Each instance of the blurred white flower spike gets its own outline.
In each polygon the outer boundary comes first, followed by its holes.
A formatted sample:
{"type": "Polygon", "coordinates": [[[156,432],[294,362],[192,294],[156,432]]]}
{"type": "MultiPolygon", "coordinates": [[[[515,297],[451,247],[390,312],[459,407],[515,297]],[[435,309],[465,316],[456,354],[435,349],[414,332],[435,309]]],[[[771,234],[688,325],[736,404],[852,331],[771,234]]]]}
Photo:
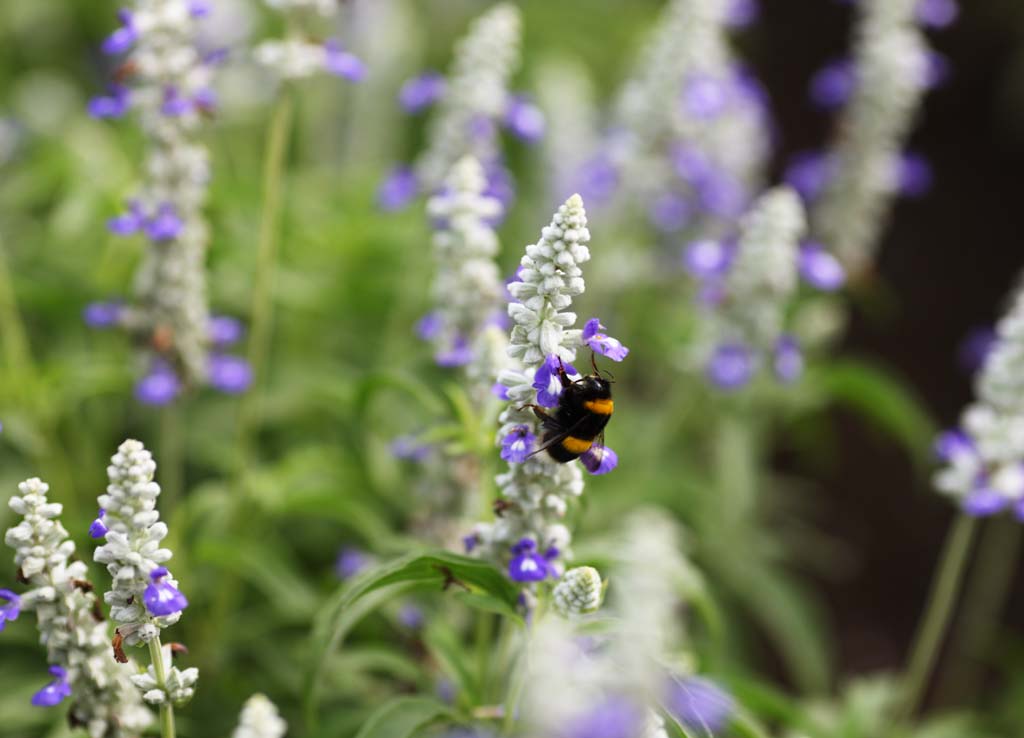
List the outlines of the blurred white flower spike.
{"type": "Polygon", "coordinates": [[[287,731],[287,724],[281,717],[276,706],[264,694],[254,694],[246,702],[241,713],[238,725],[232,734],[232,738],[283,738],[287,731]]]}
{"type": "Polygon", "coordinates": [[[268,6],[286,16],[288,32],[284,38],[263,41],[254,48],[253,55],[257,62],[284,80],[294,80],[306,78],[322,73],[328,73],[352,82],[358,82],[366,78],[365,64],[334,38],[329,38],[325,41],[314,41],[315,27],[335,18],[338,14],[340,4],[335,0],[264,0],[268,6]]]}

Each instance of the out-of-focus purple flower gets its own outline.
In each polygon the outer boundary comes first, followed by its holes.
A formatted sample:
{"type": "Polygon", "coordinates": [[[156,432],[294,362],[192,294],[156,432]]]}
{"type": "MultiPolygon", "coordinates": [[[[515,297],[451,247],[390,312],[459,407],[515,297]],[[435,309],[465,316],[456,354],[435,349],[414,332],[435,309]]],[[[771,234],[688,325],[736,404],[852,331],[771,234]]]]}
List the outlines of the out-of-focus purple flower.
{"type": "Polygon", "coordinates": [[[207,376],[207,381],[210,386],[219,391],[229,394],[236,394],[241,393],[248,389],[252,382],[252,369],[248,362],[243,358],[226,354],[213,354],[208,357],[207,376]]]}
{"type": "Polygon", "coordinates": [[[722,242],[705,239],[690,243],[684,251],[683,260],[684,267],[691,275],[700,279],[716,279],[722,277],[728,270],[735,251],[730,245],[722,242]]]}
{"type": "Polygon", "coordinates": [[[527,425],[518,425],[502,438],[500,457],[504,460],[514,463],[523,463],[533,450],[536,437],[527,425]]]}
{"type": "Polygon", "coordinates": [[[524,95],[511,95],[508,100],[504,116],[504,126],[518,138],[529,143],[537,142],[542,138],[545,132],[546,124],[543,112],[530,98],[524,95]]]}
{"type": "Polygon", "coordinates": [[[797,339],[791,335],[784,335],[779,337],[774,348],[773,365],[776,378],[783,383],[790,383],[796,381],[802,375],[804,368],[804,358],[797,339]]]}
{"type": "Polygon", "coordinates": [[[744,28],[749,26],[756,22],[760,16],[761,9],[759,0],[730,0],[726,12],[726,24],[733,28],[744,28]]]}
{"type": "Polygon", "coordinates": [[[102,42],[101,47],[102,52],[107,55],[116,55],[121,54],[129,50],[138,38],[138,32],[134,25],[132,13],[126,9],[119,9],[118,16],[121,26],[114,31],[102,42]]]}
{"type": "Polygon", "coordinates": [[[963,501],[963,509],[967,514],[977,517],[984,517],[999,512],[1008,506],[1010,501],[1006,496],[997,491],[986,486],[981,486],[972,491],[963,501]]]}
{"type": "Polygon", "coordinates": [[[683,678],[672,678],[666,689],[665,704],[668,710],[679,723],[689,730],[705,735],[712,735],[724,729],[735,712],[735,703],[732,697],[714,682],[707,678],[692,676],[683,678]]]}
{"type": "Polygon", "coordinates": [[[845,282],[845,271],[836,257],[824,249],[819,242],[807,242],[801,246],[798,259],[798,263],[800,275],[808,284],[822,291],[833,291],[842,287],[845,282]]]}
{"type": "Polygon", "coordinates": [[[416,197],[419,191],[419,184],[415,174],[411,168],[406,166],[398,166],[392,170],[378,188],[377,193],[377,204],[379,208],[387,212],[393,212],[404,208],[416,197]]]}
{"type": "Polygon", "coordinates": [[[594,444],[590,449],[580,456],[580,460],[588,471],[594,475],[600,475],[608,473],[617,467],[618,461],[617,455],[611,448],[602,445],[594,444]]]}
{"type": "Polygon", "coordinates": [[[491,389],[491,394],[501,400],[505,401],[509,400],[508,387],[500,383],[495,383],[491,389]]]}
{"type": "Polygon", "coordinates": [[[812,101],[817,107],[826,110],[831,110],[841,107],[851,96],[856,84],[856,71],[853,62],[848,59],[841,59],[829,63],[817,72],[811,79],[809,94],[812,101]]]}
{"type": "Polygon", "coordinates": [[[423,443],[418,437],[410,435],[403,435],[393,439],[390,445],[390,450],[393,456],[399,459],[417,462],[421,462],[430,456],[434,448],[431,444],[423,443]]]}
{"type": "Polygon", "coordinates": [[[722,81],[706,74],[691,75],[683,84],[682,103],[685,111],[691,116],[698,119],[707,120],[715,118],[725,112],[729,102],[728,89],[722,81]]]}
{"type": "Polygon", "coordinates": [[[983,367],[997,339],[997,334],[991,326],[984,326],[971,329],[960,344],[958,351],[958,363],[962,370],[972,375],[983,367]]]}
{"type": "Polygon", "coordinates": [[[100,301],[87,304],[82,313],[83,320],[90,328],[106,328],[116,325],[120,319],[122,313],[123,307],[122,303],[115,301],[100,301]]]}
{"type": "Polygon", "coordinates": [[[438,699],[447,704],[454,704],[458,692],[456,684],[449,679],[442,677],[437,682],[435,689],[438,699]]]}
{"type": "Polygon", "coordinates": [[[432,105],[444,95],[447,85],[445,78],[442,74],[436,71],[428,71],[405,82],[400,89],[398,99],[401,106],[406,112],[416,113],[432,105]]]}
{"type": "Polygon", "coordinates": [[[502,206],[500,215],[487,220],[494,227],[499,224],[505,213],[509,210],[515,199],[515,185],[510,173],[503,163],[497,161],[490,164],[485,168],[486,184],[483,195],[497,199],[502,206]]]}
{"type": "Polygon", "coordinates": [[[147,375],[143,377],[135,384],[135,395],[138,400],[145,404],[161,406],[170,403],[179,394],[181,387],[179,379],[169,365],[163,362],[155,362],[147,375]]]}
{"type": "Polygon", "coordinates": [[[783,176],[784,181],[795,189],[805,201],[813,201],[821,195],[835,174],[836,167],[834,158],[825,152],[819,151],[804,151],[796,154],[790,159],[783,176]]]}
{"type": "Polygon", "coordinates": [[[474,357],[474,352],[468,340],[463,336],[456,336],[451,346],[435,353],[434,358],[436,364],[447,368],[463,366],[470,363],[474,357]]]}
{"type": "Polygon", "coordinates": [[[472,533],[462,537],[462,541],[465,553],[468,554],[474,550],[480,542],[480,538],[476,533],[472,533]]]}
{"type": "Polygon", "coordinates": [[[211,87],[205,87],[196,91],[192,98],[193,105],[200,110],[209,113],[214,112],[218,104],[218,99],[216,91],[211,87]]]}
{"type": "Polygon", "coordinates": [[[89,534],[92,539],[103,539],[108,531],[108,529],[103,520],[105,513],[105,509],[101,508],[98,511],[97,516],[91,524],[88,530],[89,534]]]}
{"type": "Polygon", "coordinates": [[[912,198],[922,197],[930,191],[934,180],[933,170],[928,160],[921,154],[909,152],[905,152],[893,159],[893,178],[895,187],[902,195],[912,198]]]}
{"type": "Polygon", "coordinates": [[[16,620],[20,613],[21,607],[21,597],[12,591],[7,589],[0,589],[0,631],[3,631],[7,622],[16,620]]]}
{"type": "Polygon", "coordinates": [[[485,142],[494,139],[497,132],[496,123],[488,115],[481,114],[470,117],[466,122],[466,128],[465,133],[470,139],[480,142],[485,142]]]}
{"type": "Polygon", "coordinates": [[[421,608],[415,604],[411,603],[407,603],[402,605],[398,613],[398,622],[403,626],[411,630],[416,630],[423,626],[424,620],[424,614],[421,608]]]}
{"type": "Polygon", "coordinates": [[[111,84],[109,88],[109,95],[93,97],[87,105],[87,111],[90,116],[98,119],[123,117],[130,107],[130,93],[128,88],[117,84],[111,84]]]}
{"type": "Polygon", "coordinates": [[[630,351],[619,340],[609,336],[603,332],[605,328],[600,322],[598,318],[591,318],[586,323],[580,338],[595,352],[605,356],[617,362],[623,361],[630,351]]]}
{"type": "Polygon", "coordinates": [[[619,176],[618,171],[609,157],[604,154],[600,154],[584,162],[576,175],[577,187],[587,203],[593,202],[598,203],[607,201],[614,193],[619,183],[619,176]]]}
{"type": "Polygon", "coordinates": [[[559,733],[559,738],[635,738],[643,734],[646,721],[643,711],[633,702],[618,696],[613,696],[598,704],[591,706],[583,712],[569,720],[563,732],[559,733]]]}
{"type": "Polygon", "coordinates": [[[55,665],[49,667],[49,673],[55,678],[31,697],[31,704],[40,707],[50,707],[58,704],[71,694],[71,687],[67,680],[67,673],[62,667],[55,665]]]}
{"type": "Polygon", "coordinates": [[[933,450],[936,456],[941,462],[954,463],[956,459],[975,455],[976,451],[973,443],[967,435],[958,429],[942,431],[933,444],[933,450]]]}
{"type": "Polygon", "coordinates": [[[747,203],[747,197],[743,187],[735,177],[723,170],[715,170],[695,184],[701,206],[710,213],[722,218],[733,218],[739,216],[745,208],[747,203]]]}
{"type": "MultiPolygon", "coordinates": [[[[537,390],[537,404],[548,408],[552,408],[557,406],[562,387],[559,376],[559,358],[552,354],[547,357],[545,361],[535,372],[532,387],[537,390]]],[[[578,372],[572,365],[564,364],[565,372],[570,375],[574,375],[578,372]]]]}
{"type": "Polygon", "coordinates": [[[727,343],[719,346],[712,355],[707,365],[705,372],[709,381],[718,388],[726,391],[738,389],[747,384],[753,376],[754,366],[754,358],[750,350],[742,344],[736,343],[727,343]]]}
{"type": "Polygon", "coordinates": [[[110,219],[107,223],[108,230],[115,235],[129,235],[134,233],[141,229],[145,224],[146,219],[140,202],[136,200],[129,201],[129,208],[127,212],[110,219]]]}
{"type": "Polygon", "coordinates": [[[371,562],[370,558],[365,552],[358,548],[351,546],[347,546],[342,548],[337,557],[335,564],[335,572],[338,578],[342,580],[350,579],[365,569],[371,562]]]}
{"type": "Polygon", "coordinates": [[[245,331],[240,320],[230,316],[216,315],[210,317],[208,324],[208,337],[211,344],[217,347],[225,347],[237,343],[242,337],[245,331]]]}
{"type": "Polygon", "coordinates": [[[184,227],[184,223],[178,215],[173,204],[169,203],[162,203],[158,209],[156,215],[147,221],[145,225],[146,234],[152,241],[167,241],[172,240],[179,236],[184,227]]]}
{"type": "Polygon", "coordinates": [[[415,329],[417,336],[423,340],[428,341],[433,340],[439,336],[443,328],[443,319],[440,313],[435,310],[423,316],[416,324],[415,329]]]}
{"type": "Polygon", "coordinates": [[[329,39],[323,44],[326,52],[325,63],[326,68],[330,73],[343,78],[349,81],[356,82],[362,81],[366,75],[366,68],[364,63],[352,53],[344,50],[340,42],[335,39],[329,39]]]}
{"type": "Polygon", "coordinates": [[[928,50],[926,57],[926,63],[923,70],[921,82],[922,87],[927,90],[931,90],[943,86],[949,79],[952,73],[952,64],[946,56],[934,50],[928,50]]]}
{"type": "Polygon", "coordinates": [[[1024,497],[1014,503],[1014,514],[1019,522],[1024,522],[1024,497]]]}
{"type": "Polygon", "coordinates": [[[143,592],[143,602],[148,612],[153,615],[159,617],[171,615],[180,612],[186,608],[189,603],[184,595],[166,579],[169,573],[166,567],[160,566],[151,571],[149,576],[151,580],[143,592]]]}
{"type": "Polygon", "coordinates": [[[918,0],[915,11],[918,22],[927,27],[934,28],[945,28],[954,23],[959,14],[959,8],[955,0],[918,0]]]}
{"type": "Polygon", "coordinates": [[[193,109],[193,101],[183,95],[177,87],[172,85],[165,88],[163,94],[163,102],[161,106],[161,112],[168,117],[175,117],[183,115],[189,112],[193,109]]]}
{"type": "Polygon", "coordinates": [[[696,185],[706,180],[714,174],[715,166],[706,153],[694,145],[680,144],[671,148],[670,157],[676,174],[683,181],[692,185],[696,185]]]}
{"type": "Polygon", "coordinates": [[[686,226],[693,214],[693,208],[689,200],[677,192],[665,192],[654,199],[648,210],[648,217],[652,224],[660,231],[664,233],[672,233],[680,230],[686,226]]]}
{"type": "Polygon", "coordinates": [[[522,582],[532,582],[545,580],[550,572],[549,563],[545,557],[536,552],[536,544],[531,538],[524,538],[512,547],[513,558],[509,561],[508,572],[509,576],[513,581],[522,582]]]}
{"type": "Polygon", "coordinates": [[[202,18],[208,16],[212,11],[212,5],[211,0],[189,0],[189,13],[194,18],[202,18]]]}

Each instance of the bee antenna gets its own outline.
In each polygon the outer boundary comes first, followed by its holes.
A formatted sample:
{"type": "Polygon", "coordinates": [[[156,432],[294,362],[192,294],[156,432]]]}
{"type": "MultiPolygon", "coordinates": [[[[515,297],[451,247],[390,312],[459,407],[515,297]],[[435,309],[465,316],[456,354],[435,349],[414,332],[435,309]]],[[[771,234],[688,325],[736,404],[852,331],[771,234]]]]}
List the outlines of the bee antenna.
{"type": "Polygon", "coordinates": [[[591,358],[592,360],[592,366],[596,375],[602,378],[606,374],[611,378],[610,382],[614,382],[614,375],[610,371],[606,370],[602,370],[597,367],[596,362],[596,352],[592,352],[591,358]]]}

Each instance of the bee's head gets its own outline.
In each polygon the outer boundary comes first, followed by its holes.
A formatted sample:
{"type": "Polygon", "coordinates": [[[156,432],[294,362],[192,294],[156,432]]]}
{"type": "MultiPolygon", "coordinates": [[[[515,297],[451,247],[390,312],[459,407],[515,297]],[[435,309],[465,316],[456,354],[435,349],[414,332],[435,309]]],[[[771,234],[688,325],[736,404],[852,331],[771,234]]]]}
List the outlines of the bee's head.
{"type": "Polygon", "coordinates": [[[584,393],[594,399],[607,399],[611,397],[611,382],[598,374],[591,374],[582,378],[579,383],[584,393]]]}

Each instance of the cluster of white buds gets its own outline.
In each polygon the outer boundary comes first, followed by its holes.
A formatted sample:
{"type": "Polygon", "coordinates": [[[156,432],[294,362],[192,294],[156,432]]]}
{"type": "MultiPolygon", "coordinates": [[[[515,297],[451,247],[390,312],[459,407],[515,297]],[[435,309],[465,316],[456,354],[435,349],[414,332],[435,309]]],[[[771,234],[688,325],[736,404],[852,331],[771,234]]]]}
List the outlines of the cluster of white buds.
{"type": "Polygon", "coordinates": [[[313,25],[333,18],[338,14],[339,3],[334,0],[265,0],[267,5],[285,15],[287,20],[287,35],[283,38],[263,41],[255,47],[253,52],[255,61],[284,80],[302,79],[326,72],[354,82],[362,80],[367,72],[361,60],[345,49],[337,39],[330,38],[324,42],[313,41],[313,25]]]}
{"type": "Polygon", "coordinates": [[[468,33],[458,44],[444,95],[428,129],[428,147],[418,158],[415,169],[421,189],[430,192],[441,186],[456,162],[467,154],[472,154],[487,170],[499,165],[498,132],[509,103],[508,86],[511,77],[519,66],[521,23],[519,10],[511,3],[502,3],[493,7],[474,21],[468,33]]]}
{"type": "Polygon", "coordinates": [[[537,67],[536,80],[539,104],[549,119],[549,131],[544,140],[545,160],[548,165],[547,177],[554,200],[559,200],[580,189],[586,183],[581,179],[586,167],[598,144],[598,118],[594,85],[584,65],[575,59],[558,57],[543,62],[537,67]]]}
{"type": "Polygon", "coordinates": [[[894,166],[929,82],[929,61],[927,41],[918,23],[918,0],[863,0],[858,3],[859,19],[854,65],[856,82],[852,98],[843,112],[838,126],[839,138],[830,157],[835,171],[814,214],[815,231],[837,255],[850,273],[860,274],[870,267],[892,200],[898,189],[897,178],[893,177],[894,166]]]}
{"type": "Polygon", "coordinates": [[[584,566],[568,570],[552,591],[552,599],[555,609],[562,615],[570,618],[595,612],[600,608],[604,588],[599,572],[592,567],[584,566]]]}
{"type": "Polygon", "coordinates": [[[283,738],[287,730],[287,724],[280,716],[277,708],[269,698],[262,694],[254,694],[246,702],[241,713],[238,725],[232,734],[232,738],[283,738]]]}
{"type": "Polygon", "coordinates": [[[23,519],[5,533],[5,542],[16,551],[15,558],[21,579],[34,587],[17,599],[21,609],[35,609],[42,644],[47,648],[47,657],[56,680],[35,695],[33,705],[53,706],[69,695],[72,699],[69,718],[72,725],[84,727],[92,738],[133,738],[140,735],[153,721],[153,714],[143,706],[129,679],[135,668],[132,664],[122,665],[113,660],[106,626],[84,562],[69,560],[76,548],[58,519],[63,507],[47,500],[48,485],[35,478],[19,484],[19,493],[11,498],[8,506],[23,519]]]}
{"type": "MultiPolygon", "coordinates": [[[[172,704],[176,706],[189,702],[194,695],[195,687],[199,673],[197,668],[191,667],[182,670],[172,667],[167,671],[162,686],[155,664],[150,664],[145,672],[131,676],[131,681],[147,703],[154,705],[172,704]]],[[[172,664],[172,650],[170,645],[166,645],[161,648],[162,665],[172,664]]]]}

